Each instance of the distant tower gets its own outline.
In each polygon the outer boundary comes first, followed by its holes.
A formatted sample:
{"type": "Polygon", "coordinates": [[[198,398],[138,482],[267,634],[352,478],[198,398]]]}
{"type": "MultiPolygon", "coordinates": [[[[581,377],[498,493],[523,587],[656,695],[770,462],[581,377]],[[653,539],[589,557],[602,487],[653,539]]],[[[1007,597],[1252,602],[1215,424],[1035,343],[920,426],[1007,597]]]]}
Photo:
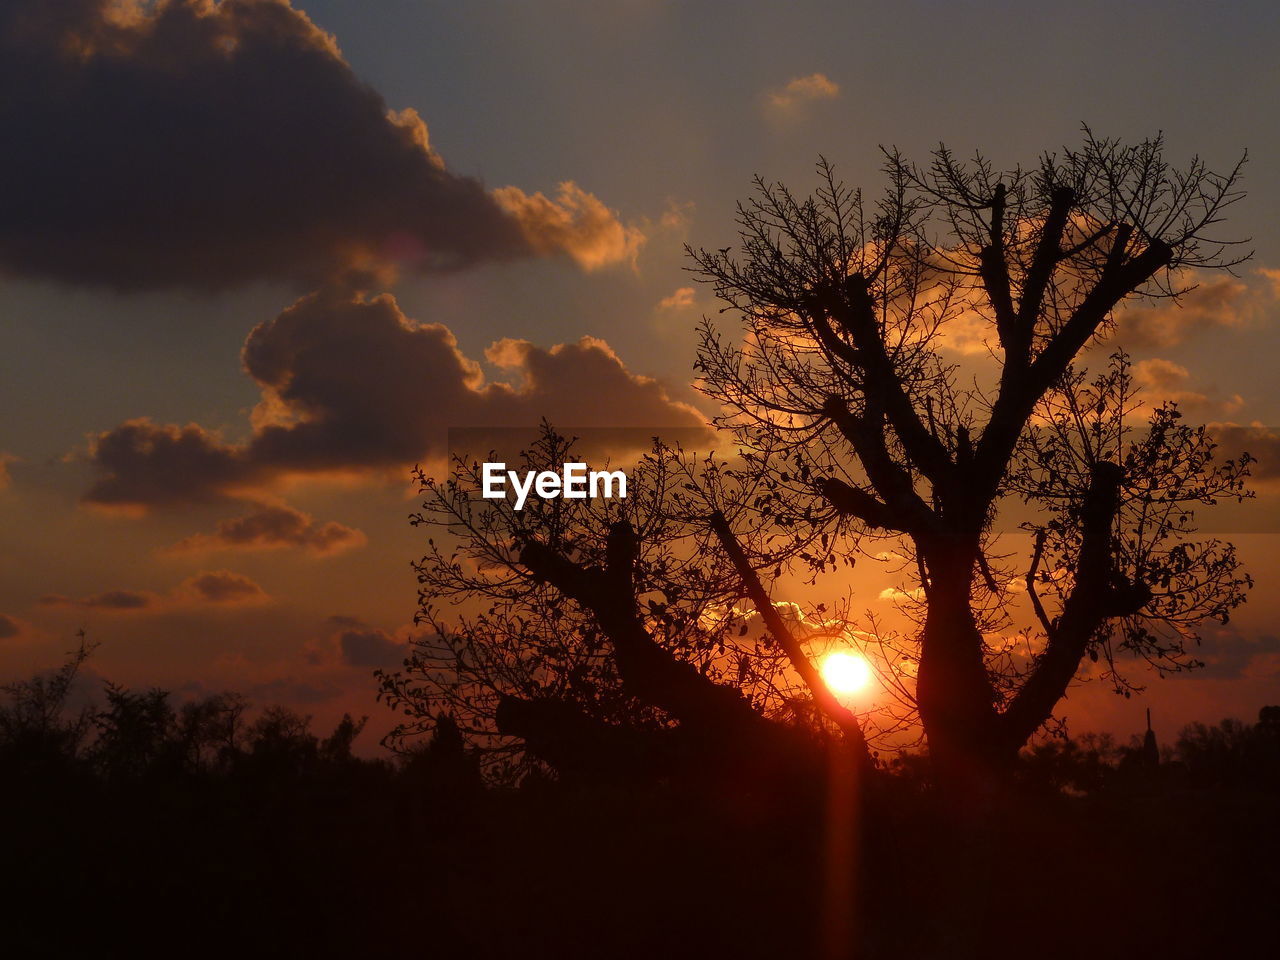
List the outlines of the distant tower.
{"type": "Polygon", "coordinates": [[[1157,740],[1151,725],[1151,712],[1149,706],[1146,710],[1147,726],[1142,747],[1142,762],[1144,766],[1153,768],[1159,765],[1159,750],[1157,740]]]}

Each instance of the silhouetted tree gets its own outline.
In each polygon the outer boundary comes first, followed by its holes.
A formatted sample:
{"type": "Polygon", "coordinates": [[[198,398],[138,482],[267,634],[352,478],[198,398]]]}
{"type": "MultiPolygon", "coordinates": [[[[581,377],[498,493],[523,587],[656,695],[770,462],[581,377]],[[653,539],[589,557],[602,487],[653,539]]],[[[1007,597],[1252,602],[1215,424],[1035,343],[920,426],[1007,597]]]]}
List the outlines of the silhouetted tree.
{"type": "Polygon", "coordinates": [[[168,693],[158,689],[137,693],[109,683],[106,689],[107,708],[95,714],[93,719],[96,734],[90,753],[92,761],[99,770],[110,779],[133,779],[146,775],[158,765],[164,765],[167,773],[182,770],[184,760],[181,740],[177,735],[177,716],[168,701],[168,693]]]}
{"type": "Polygon", "coordinates": [[[1047,720],[1086,658],[1105,661],[1110,676],[1124,688],[1116,661],[1128,654],[1169,670],[1195,665],[1187,650],[1196,624],[1206,617],[1225,621],[1248,587],[1230,544],[1190,541],[1194,506],[1243,496],[1248,459],[1217,461],[1205,429],[1187,427],[1173,404],[1151,411],[1144,431],[1135,430],[1134,384],[1123,356],[1094,379],[1073,366],[1087,347],[1106,339],[1116,308],[1135,299],[1179,296],[1199,269],[1226,268],[1240,261],[1211,231],[1238,196],[1236,169],[1217,175],[1196,158],[1183,170],[1168,164],[1160,138],[1130,145],[1086,134],[1081,148],[1045,155],[1036,167],[999,172],[983,156],[964,163],[943,147],[923,170],[893,151],[886,154],[889,190],[873,208],[821,163],[822,189],[800,200],[784,187],[757,181],[758,196],[739,209],[741,251],[693,251],[696,272],[741,319],[742,332],[729,336],[708,321],[699,358],[702,388],[729,411],[720,418],[768,479],[768,521],[830,531],[837,551],[856,549],[865,537],[888,538],[908,557],[905,596],[913,597],[919,632],[904,639],[918,650],[915,695],[933,759],[953,781],[994,775],[1047,720]],[[1022,581],[1040,625],[1033,655],[1021,663],[986,638],[1009,623],[1010,583],[1022,581]],[[1033,542],[1029,564],[1015,571],[993,529],[1003,510],[1019,499],[1033,542]],[[992,372],[959,368],[947,345],[960,334],[990,354],[992,372]]]}
{"type": "MultiPolygon", "coordinates": [[[[811,717],[813,701],[773,631],[749,637],[745,612],[734,605],[744,590],[707,520],[706,489],[722,492],[726,481],[714,460],[697,464],[660,445],[631,470],[627,500],[532,499],[518,512],[506,501],[479,500],[480,464],[459,459],[452,476],[442,484],[420,474],[427,501],[415,520],[439,531],[418,567],[423,607],[419,618],[431,631],[415,642],[406,669],[383,674],[383,695],[408,716],[392,739],[401,744],[434,727],[443,711],[455,718],[464,734],[480,746],[491,773],[520,775],[530,754],[566,774],[605,777],[715,776],[729,768],[769,770],[780,780],[818,755],[818,742],[796,722],[811,717]]],[[[541,469],[573,459],[573,443],[548,429],[523,457],[526,468],[541,469]]],[[[828,696],[824,715],[864,763],[867,749],[856,718],[828,696]]]]}
{"type": "MultiPolygon", "coordinates": [[[[401,672],[384,676],[384,694],[409,715],[400,736],[427,730],[442,707],[457,716],[468,736],[518,742],[561,770],[613,767],[667,773],[671,764],[738,750],[763,758],[805,754],[822,734],[839,737],[864,769],[871,764],[865,724],[827,691],[803,642],[826,631],[849,633],[848,603],[791,618],[769,588],[786,569],[821,576],[853,563],[870,540],[905,557],[903,595],[919,629],[899,634],[860,624],[878,642],[883,684],[920,717],[938,774],[963,789],[1001,779],[1032,734],[1044,725],[1085,660],[1097,661],[1124,692],[1123,658],[1143,658],[1162,671],[1195,666],[1187,648],[1203,618],[1226,620],[1249,586],[1230,544],[1191,540],[1194,506],[1244,496],[1248,459],[1218,460],[1206,430],[1187,426],[1173,404],[1143,411],[1124,355],[1093,375],[1076,365],[1085,348],[1106,338],[1116,308],[1134,299],[1179,296],[1197,269],[1226,268],[1240,260],[1208,232],[1235,199],[1239,168],[1217,175],[1195,159],[1182,171],[1166,163],[1160,138],[1127,146],[1086,133],[1082,148],[1045,156],[1035,168],[998,172],[981,156],[965,164],[941,147],[927,169],[887,153],[888,192],[872,207],[820,163],[822,188],[804,200],[764,180],[739,213],[741,250],[691,251],[694,267],[742,324],[730,334],[708,319],[698,360],[699,387],[726,412],[715,422],[734,436],[744,467],[694,460],[660,446],[634,471],[630,501],[531,501],[523,511],[476,498],[480,465],[462,461],[444,484],[421,477],[427,502],[415,520],[439,532],[418,568],[424,619],[432,629],[401,672]],[[1012,624],[1015,584],[1023,586],[1039,628],[1022,637],[1030,657],[989,639],[1012,624]],[[995,529],[1013,511],[1032,542],[1026,565],[1015,569],[995,529]],[[962,374],[947,348],[957,334],[981,345],[993,363],[962,374]],[[764,629],[746,638],[748,603],[764,629]]],[[[531,469],[555,465],[568,450],[550,433],[526,458],[531,469]]]]}
{"type": "Polygon", "coordinates": [[[71,704],[76,678],[95,647],[80,632],[76,649],[70,652],[65,663],[53,671],[0,686],[5,699],[0,705],[0,765],[29,773],[41,770],[64,771],[80,759],[81,749],[92,727],[92,711],[86,706],[76,710],[71,704]]]}
{"type": "Polygon", "coordinates": [[[1262,707],[1257,724],[1248,724],[1228,717],[1215,725],[1194,722],[1182,730],[1176,744],[1176,754],[1192,783],[1204,786],[1248,786],[1275,789],[1280,786],[1280,729],[1275,722],[1276,706],[1262,707]]]}

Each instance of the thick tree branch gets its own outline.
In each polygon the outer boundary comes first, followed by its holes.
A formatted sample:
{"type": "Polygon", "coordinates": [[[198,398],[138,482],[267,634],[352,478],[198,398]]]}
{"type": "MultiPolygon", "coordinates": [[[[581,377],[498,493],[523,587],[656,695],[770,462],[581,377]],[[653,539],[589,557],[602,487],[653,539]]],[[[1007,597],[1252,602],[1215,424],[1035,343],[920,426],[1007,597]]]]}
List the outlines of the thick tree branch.
{"type": "Polygon", "coordinates": [[[852,486],[837,478],[827,478],[820,481],[819,488],[824,498],[841,514],[859,519],[869,527],[907,533],[914,526],[907,520],[899,516],[898,512],[869,493],[852,486]]]}
{"type": "Polygon", "coordinates": [[[663,775],[671,770],[671,730],[646,730],[607,723],[584,712],[572,703],[551,697],[521,698],[504,695],[498,703],[495,720],[499,733],[521,739],[532,754],[561,772],[596,777],[602,775],[636,779],[663,775]]]}
{"type": "Polygon", "coordinates": [[[1141,253],[1127,260],[1122,260],[1128,229],[1118,233],[1116,244],[1099,281],[1084,298],[1068,320],[1034,361],[1029,379],[1033,390],[1038,390],[1037,397],[1063,374],[1074,358],[1095,334],[1112,310],[1127,296],[1140,288],[1173,259],[1173,250],[1160,240],[1154,238],[1141,253]]]}
{"type": "Polygon", "coordinates": [[[820,343],[826,348],[829,353],[842,360],[852,368],[860,370],[862,366],[862,358],[858,351],[839,337],[832,328],[825,310],[815,302],[810,306],[810,317],[813,328],[818,337],[820,343]]]}
{"type": "Polygon", "coordinates": [[[1006,368],[990,417],[980,439],[975,455],[971,489],[986,503],[994,496],[1021,434],[1036,406],[1049,388],[1060,379],[1079,352],[1096,333],[1111,312],[1124,298],[1138,289],[1172,261],[1173,252],[1167,244],[1155,239],[1138,255],[1125,261],[1124,253],[1132,228],[1120,227],[1107,264],[1097,283],[1085,296],[1067,321],[1042,350],[1028,369],[1021,373],[1006,368]]]}
{"type": "Polygon", "coordinates": [[[882,333],[876,320],[875,307],[865,277],[854,273],[846,279],[844,297],[830,293],[820,301],[827,313],[849,333],[865,371],[867,390],[882,403],[889,421],[910,457],[924,475],[935,483],[945,483],[950,476],[953,465],[948,451],[939,439],[930,432],[921,419],[887,353],[882,333]]]}
{"type": "Polygon", "coordinates": [[[865,418],[854,415],[843,399],[831,395],[824,404],[823,412],[837,427],[853,447],[872,485],[895,517],[893,526],[905,530],[925,529],[933,520],[932,512],[915,491],[909,475],[889,454],[882,429],[865,418]]]}
{"type": "Polygon", "coordinates": [[[774,639],[787,655],[793,667],[810,690],[823,713],[836,723],[860,763],[869,769],[872,765],[870,755],[861,726],[856,716],[836,698],[827,686],[774,606],[726,519],[719,510],[710,515],[710,524],[733,564],[749,597],[757,609],[774,639]]]}
{"type": "Polygon", "coordinates": [[[521,550],[520,560],[531,572],[589,610],[614,647],[619,676],[630,693],[642,701],[666,711],[681,722],[705,726],[741,728],[758,726],[764,722],[737,689],[715,683],[691,664],[677,658],[654,640],[640,617],[632,583],[636,546],[634,531],[624,520],[612,525],[606,550],[608,566],[603,570],[575,563],[543,544],[532,540],[521,550]]]}
{"type": "Polygon", "coordinates": [[[980,253],[979,273],[995,316],[999,339],[1008,360],[1016,351],[1016,335],[1015,330],[1017,318],[1012,298],[1004,238],[1004,218],[1006,202],[1006,186],[1001,183],[996,186],[991,205],[990,242],[980,253]]]}
{"type": "Polygon", "coordinates": [[[1081,512],[1081,541],[1072,591],[1031,674],[1001,716],[1002,732],[1011,750],[1020,747],[1049,717],[1076,672],[1096,633],[1107,619],[1136,612],[1151,598],[1148,590],[1121,580],[1115,572],[1112,530],[1119,505],[1119,493],[1124,477],[1121,466],[1103,461],[1095,466],[1081,512]]]}
{"type": "Polygon", "coordinates": [[[1028,594],[1034,611],[1047,637],[1051,639],[1057,630],[1048,616],[1036,589],[1036,579],[1043,554],[1047,532],[1039,530],[1037,535],[1032,558],[1025,580],[1028,594]]]}
{"type": "Polygon", "coordinates": [[[1019,304],[1017,326],[1019,335],[1028,346],[1043,305],[1045,294],[1054,271],[1062,255],[1061,244],[1071,210],[1076,198],[1075,192],[1067,187],[1058,187],[1051,192],[1049,209],[1046,215],[1038,244],[1024,282],[1022,295],[1019,304]]]}

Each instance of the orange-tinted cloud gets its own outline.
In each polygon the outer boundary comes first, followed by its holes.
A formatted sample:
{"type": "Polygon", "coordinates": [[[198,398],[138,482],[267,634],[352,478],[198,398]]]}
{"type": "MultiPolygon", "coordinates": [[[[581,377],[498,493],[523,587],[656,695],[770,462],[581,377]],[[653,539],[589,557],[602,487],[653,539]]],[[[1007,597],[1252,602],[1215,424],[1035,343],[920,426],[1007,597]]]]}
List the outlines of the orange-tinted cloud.
{"type": "Polygon", "coordinates": [[[250,333],[242,353],[245,370],[259,383],[263,398],[253,414],[253,435],[245,444],[233,444],[197,425],[160,425],[144,419],[129,421],[95,438],[90,456],[101,475],[83,499],[98,506],[144,508],[237,498],[253,499],[282,480],[304,476],[402,472],[407,465],[444,456],[448,427],[534,427],[542,419],[572,427],[705,428],[705,418],[691,406],[671,399],[658,381],[631,373],[604,341],[591,337],[545,349],[523,340],[500,340],[485,353],[489,362],[512,375],[517,384],[487,381],[479,364],[463,355],[448,327],[408,319],[390,294],[369,298],[330,291],[309,295],[250,333]]]}
{"type": "Polygon", "coordinates": [[[113,0],[7,0],[0,10],[0,125],[8,135],[0,159],[0,181],[22,189],[8,189],[0,229],[0,267],[21,275],[130,290],[169,287],[218,288],[266,279],[312,285],[335,276],[384,276],[398,265],[430,272],[519,257],[565,253],[589,268],[632,257],[640,239],[593,196],[567,184],[556,202],[536,194],[523,209],[512,211],[510,190],[493,195],[477,180],[450,172],[430,144],[427,128],[414,110],[391,111],[378,93],[355,77],[333,39],[285,0],[175,0],[122,4],[113,0]]]}
{"type": "Polygon", "coordinates": [[[1190,371],[1184,366],[1164,358],[1150,358],[1134,363],[1133,376],[1135,383],[1147,392],[1152,407],[1166,401],[1176,403],[1183,413],[1199,418],[1230,416],[1241,409],[1245,402],[1240,393],[1222,397],[1216,387],[1195,385],[1190,371]]]}
{"type": "Polygon", "coordinates": [[[6,615],[0,614],[0,640],[7,640],[21,635],[24,631],[24,625],[18,620],[12,617],[6,615]]]}
{"type": "Polygon", "coordinates": [[[1260,291],[1237,278],[1228,276],[1205,281],[1177,301],[1157,301],[1154,305],[1132,306],[1117,311],[1115,336],[1108,339],[1108,346],[1114,345],[1129,349],[1167,348],[1179,345],[1195,336],[1243,327],[1258,312],[1260,291]]]}
{"type": "Polygon", "coordinates": [[[662,310],[679,310],[688,308],[693,306],[695,302],[696,290],[692,287],[681,287],[659,301],[658,308],[662,310]]]}
{"type": "Polygon", "coordinates": [[[793,78],[782,87],[769,91],[766,95],[766,102],[772,107],[783,110],[788,110],[801,104],[817,100],[834,99],[839,96],[840,88],[838,84],[828,78],[825,74],[816,72],[809,75],[793,78]]]}
{"type": "Polygon", "coordinates": [[[530,195],[513,186],[499,188],[492,194],[499,205],[515,218],[532,250],[543,254],[566,253],[585,270],[594,270],[607,265],[624,262],[633,264],[646,239],[642,229],[633,225],[623,225],[617,214],[592,194],[584,191],[572,181],[560,183],[555,201],[539,192],[530,195]]]}
{"type": "Polygon", "coordinates": [[[276,549],[288,547],[302,549],[319,556],[332,556],[364,545],[367,537],[360,531],[336,522],[317,523],[310,515],[284,505],[265,505],[252,513],[220,522],[213,533],[190,536],[171,547],[168,552],[174,553],[276,549]]]}

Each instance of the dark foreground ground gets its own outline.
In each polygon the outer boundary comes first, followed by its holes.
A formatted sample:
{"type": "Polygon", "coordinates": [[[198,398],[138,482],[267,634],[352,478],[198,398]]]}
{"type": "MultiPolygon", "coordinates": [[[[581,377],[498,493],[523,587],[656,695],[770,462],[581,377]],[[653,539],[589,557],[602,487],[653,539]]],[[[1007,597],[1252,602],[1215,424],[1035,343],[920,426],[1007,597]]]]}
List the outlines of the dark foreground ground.
{"type": "MultiPolygon", "coordinates": [[[[126,725],[91,748],[54,749],[37,738],[8,743],[1,753],[0,809],[3,825],[2,953],[10,957],[820,957],[830,843],[823,791],[786,797],[686,791],[670,785],[601,786],[533,780],[520,789],[483,789],[469,758],[455,745],[437,744],[403,765],[362,761],[349,754],[351,729],[321,741],[282,714],[222,752],[145,737],[126,725]]],[[[957,816],[907,766],[860,815],[848,957],[1229,957],[1276,956],[1280,846],[1273,760],[1228,743],[1227,753],[1139,769],[1123,753],[1055,747],[1028,763],[1026,792],[990,816],[957,816]]]]}

